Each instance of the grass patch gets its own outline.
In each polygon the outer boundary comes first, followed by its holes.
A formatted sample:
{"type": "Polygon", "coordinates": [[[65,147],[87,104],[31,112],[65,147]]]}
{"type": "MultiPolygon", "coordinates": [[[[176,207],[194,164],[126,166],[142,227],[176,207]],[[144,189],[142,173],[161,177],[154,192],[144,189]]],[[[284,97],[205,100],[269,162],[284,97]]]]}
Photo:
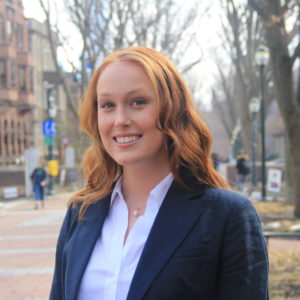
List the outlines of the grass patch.
{"type": "Polygon", "coordinates": [[[253,203],[254,206],[259,214],[264,215],[272,216],[289,217],[293,217],[294,205],[290,203],[287,203],[279,201],[267,201],[265,202],[257,202],[253,203]]]}
{"type": "Polygon", "coordinates": [[[270,268],[270,300],[279,300],[285,299],[296,300],[300,300],[300,251],[275,251],[269,250],[270,268]]]}
{"type": "MultiPolygon", "coordinates": [[[[285,299],[290,300],[300,300],[300,251],[276,250],[269,249],[270,275],[269,279],[270,295],[270,300],[281,300],[285,299]]],[[[259,215],[283,217],[293,217],[294,204],[279,201],[269,201],[267,202],[257,202],[253,203],[259,215]]],[[[264,230],[269,231],[289,232],[291,225],[299,224],[300,221],[279,220],[281,221],[263,222],[264,230]],[[278,223],[279,227],[272,228],[271,223],[278,223]]]]}

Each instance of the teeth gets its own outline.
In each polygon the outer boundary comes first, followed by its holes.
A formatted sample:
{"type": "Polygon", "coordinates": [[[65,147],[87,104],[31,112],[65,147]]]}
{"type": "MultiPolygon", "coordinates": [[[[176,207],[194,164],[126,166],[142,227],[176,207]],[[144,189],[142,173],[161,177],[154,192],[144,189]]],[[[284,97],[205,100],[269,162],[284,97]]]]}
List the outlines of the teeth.
{"type": "Polygon", "coordinates": [[[136,136],[131,136],[129,137],[116,137],[117,142],[122,143],[127,143],[132,142],[138,139],[140,137],[136,136]]]}

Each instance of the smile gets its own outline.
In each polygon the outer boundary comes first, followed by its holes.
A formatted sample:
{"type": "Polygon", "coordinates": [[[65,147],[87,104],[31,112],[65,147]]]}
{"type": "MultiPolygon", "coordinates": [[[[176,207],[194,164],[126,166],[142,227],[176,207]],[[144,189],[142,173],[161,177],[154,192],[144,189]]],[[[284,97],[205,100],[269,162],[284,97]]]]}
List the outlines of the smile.
{"type": "Polygon", "coordinates": [[[130,143],[135,141],[139,139],[142,136],[128,136],[124,137],[115,137],[114,139],[119,143],[130,143]]]}

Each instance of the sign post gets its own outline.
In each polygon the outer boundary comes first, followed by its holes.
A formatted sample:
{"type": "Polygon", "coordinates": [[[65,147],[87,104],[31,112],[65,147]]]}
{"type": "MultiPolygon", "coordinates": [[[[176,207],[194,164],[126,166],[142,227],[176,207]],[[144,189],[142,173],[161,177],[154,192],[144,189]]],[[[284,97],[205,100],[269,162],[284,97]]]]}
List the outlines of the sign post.
{"type": "Polygon", "coordinates": [[[58,173],[58,162],[54,158],[53,149],[54,151],[54,139],[56,135],[56,124],[55,120],[56,112],[56,108],[55,99],[53,95],[54,91],[54,85],[48,84],[46,86],[47,108],[48,119],[43,121],[42,126],[42,131],[45,138],[45,142],[48,148],[48,172],[49,176],[48,187],[48,195],[54,195],[54,189],[55,177],[58,173]]]}
{"type": "Polygon", "coordinates": [[[278,169],[269,169],[268,172],[268,181],[267,183],[268,191],[278,193],[281,191],[282,177],[282,170],[278,169]]]}

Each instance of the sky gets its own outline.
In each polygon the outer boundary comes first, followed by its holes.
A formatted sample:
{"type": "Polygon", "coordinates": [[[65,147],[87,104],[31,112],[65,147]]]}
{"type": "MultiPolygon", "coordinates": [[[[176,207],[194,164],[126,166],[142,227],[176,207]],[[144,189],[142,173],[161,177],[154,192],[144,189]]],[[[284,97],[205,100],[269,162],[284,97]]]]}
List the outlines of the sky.
{"type": "MultiPolygon", "coordinates": [[[[217,71],[216,66],[215,57],[218,51],[222,49],[222,46],[218,37],[218,31],[220,31],[220,18],[221,10],[219,6],[219,1],[212,1],[211,8],[202,18],[201,23],[197,32],[197,41],[201,46],[203,58],[200,64],[194,68],[189,76],[195,76],[198,82],[196,92],[194,96],[196,101],[200,103],[199,105],[203,108],[210,109],[211,89],[215,83],[215,79],[217,71]]],[[[45,20],[44,15],[38,0],[23,0],[25,18],[34,18],[41,22],[45,20]]],[[[63,11],[63,1],[58,1],[59,21],[64,23],[62,27],[71,40],[71,44],[73,44],[75,48],[81,42],[76,39],[76,34],[72,35],[68,34],[74,31],[74,27],[66,21],[67,17],[63,11]]],[[[69,69],[66,62],[66,56],[62,49],[58,49],[58,56],[62,58],[61,63],[65,69],[69,69]]],[[[199,54],[199,47],[194,52],[195,57],[198,58],[199,54]]],[[[76,58],[78,55],[75,50],[73,54],[76,58]]],[[[69,48],[68,52],[69,54],[73,51],[69,48]]],[[[191,55],[193,55],[193,51],[192,49],[191,55]]]]}

